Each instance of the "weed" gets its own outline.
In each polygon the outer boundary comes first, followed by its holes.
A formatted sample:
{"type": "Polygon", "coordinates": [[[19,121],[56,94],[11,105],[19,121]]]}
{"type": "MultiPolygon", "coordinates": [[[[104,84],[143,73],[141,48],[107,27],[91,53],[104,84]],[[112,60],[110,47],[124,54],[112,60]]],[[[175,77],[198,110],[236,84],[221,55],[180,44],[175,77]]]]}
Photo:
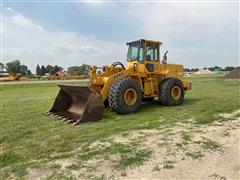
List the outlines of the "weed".
{"type": "Polygon", "coordinates": [[[56,163],[52,164],[48,167],[51,169],[61,169],[61,165],[59,164],[54,164],[56,163]]]}
{"type": "Polygon", "coordinates": [[[195,159],[199,159],[205,156],[204,155],[201,151],[194,151],[192,152],[186,152],[185,155],[190,157],[195,160],[195,159]]]}
{"type": "Polygon", "coordinates": [[[67,175],[63,173],[59,172],[56,172],[46,178],[46,180],[53,180],[57,179],[66,180],[76,180],[77,178],[72,175],[67,175]]]}
{"type": "Polygon", "coordinates": [[[174,167],[174,163],[176,162],[168,160],[166,161],[164,161],[163,164],[163,168],[166,169],[173,169],[174,167]]]}
{"type": "Polygon", "coordinates": [[[127,132],[125,132],[121,134],[123,135],[121,136],[125,137],[129,136],[129,133],[127,132]]]}
{"type": "Polygon", "coordinates": [[[71,164],[71,165],[66,167],[67,169],[74,170],[78,170],[82,168],[84,166],[81,164],[71,164]]]}
{"type": "Polygon", "coordinates": [[[176,146],[180,147],[184,146],[180,143],[176,143],[176,146]]]}
{"type": "Polygon", "coordinates": [[[221,150],[222,147],[221,144],[217,143],[219,142],[213,141],[211,140],[206,138],[202,143],[201,146],[203,148],[210,151],[214,151],[221,150]]]}
{"type": "Polygon", "coordinates": [[[223,131],[222,134],[223,137],[230,137],[231,136],[229,131],[223,131]]]}
{"type": "Polygon", "coordinates": [[[218,175],[218,174],[215,173],[208,176],[211,178],[212,176],[212,178],[217,179],[223,180],[227,180],[227,178],[223,176],[218,175]]]}
{"type": "Polygon", "coordinates": [[[89,176],[88,179],[93,180],[106,180],[106,179],[105,175],[101,175],[103,176],[89,176]]]}
{"type": "Polygon", "coordinates": [[[156,164],[152,170],[153,171],[160,171],[161,170],[159,162],[158,164],[156,164]]]}
{"type": "Polygon", "coordinates": [[[127,175],[125,171],[122,171],[121,174],[121,176],[126,176],[127,175]]]}
{"type": "Polygon", "coordinates": [[[183,139],[183,144],[188,144],[189,142],[190,140],[191,142],[191,136],[190,132],[182,132],[181,135],[182,141],[183,139]]]}
{"type": "Polygon", "coordinates": [[[126,169],[127,167],[131,167],[140,165],[149,158],[150,158],[152,151],[145,149],[141,149],[134,153],[133,151],[133,153],[121,154],[121,159],[115,166],[115,168],[120,169],[126,169]]]}

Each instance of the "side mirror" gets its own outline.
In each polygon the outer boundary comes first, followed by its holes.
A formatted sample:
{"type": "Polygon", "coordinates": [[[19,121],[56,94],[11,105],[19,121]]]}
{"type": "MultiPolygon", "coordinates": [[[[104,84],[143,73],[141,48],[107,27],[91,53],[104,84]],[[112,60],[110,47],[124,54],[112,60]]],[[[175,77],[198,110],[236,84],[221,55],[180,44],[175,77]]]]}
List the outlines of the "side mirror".
{"type": "Polygon", "coordinates": [[[163,64],[167,64],[167,57],[168,49],[164,54],[162,62],[163,64]]]}

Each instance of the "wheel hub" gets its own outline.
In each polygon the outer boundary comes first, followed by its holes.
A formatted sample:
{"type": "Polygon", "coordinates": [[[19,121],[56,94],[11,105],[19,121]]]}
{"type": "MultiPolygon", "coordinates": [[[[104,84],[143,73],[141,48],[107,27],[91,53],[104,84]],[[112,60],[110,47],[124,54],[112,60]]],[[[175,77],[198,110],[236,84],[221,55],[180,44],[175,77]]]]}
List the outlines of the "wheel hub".
{"type": "Polygon", "coordinates": [[[126,104],[130,106],[135,104],[137,100],[137,95],[136,91],[132,88],[130,88],[126,90],[124,94],[124,100],[126,104]]]}
{"type": "Polygon", "coordinates": [[[176,99],[176,101],[180,99],[181,95],[181,88],[180,90],[179,86],[176,85],[172,87],[174,88],[171,89],[171,96],[175,101],[176,99]]]}

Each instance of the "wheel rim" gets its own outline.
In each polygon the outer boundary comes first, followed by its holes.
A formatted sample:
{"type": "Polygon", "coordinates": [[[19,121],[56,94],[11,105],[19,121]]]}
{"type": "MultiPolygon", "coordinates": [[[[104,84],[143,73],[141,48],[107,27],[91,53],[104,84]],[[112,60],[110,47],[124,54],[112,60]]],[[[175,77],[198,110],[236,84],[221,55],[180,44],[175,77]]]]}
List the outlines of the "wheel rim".
{"type": "Polygon", "coordinates": [[[171,89],[171,96],[175,101],[176,99],[176,101],[180,99],[181,95],[181,90],[179,86],[176,85],[172,87],[174,88],[171,89]]]}
{"type": "Polygon", "coordinates": [[[130,106],[135,104],[137,100],[137,94],[135,90],[136,89],[130,88],[126,90],[124,94],[124,100],[126,104],[130,106]]]}

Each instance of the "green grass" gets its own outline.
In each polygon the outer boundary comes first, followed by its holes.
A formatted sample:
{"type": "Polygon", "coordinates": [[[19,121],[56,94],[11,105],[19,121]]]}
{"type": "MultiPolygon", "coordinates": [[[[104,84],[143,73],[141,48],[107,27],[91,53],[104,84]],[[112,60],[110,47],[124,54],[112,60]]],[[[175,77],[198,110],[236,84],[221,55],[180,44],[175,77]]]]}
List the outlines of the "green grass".
{"type": "Polygon", "coordinates": [[[203,148],[212,152],[214,151],[221,150],[222,147],[221,144],[218,143],[218,142],[208,139],[204,139],[204,140],[201,145],[202,147],[203,148]]]}
{"type": "MultiPolygon", "coordinates": [[[[240,108],[239,99],[240,85],[239,81],[225,81],[215,76],[210,77],[206,76],[204,77],[196,77],[188,78],[193,84],[193,89],[186,93],[185,101],[181,106],[173,107],[166,107],[158,105],[158,103],[143,103],[137,113],[128,115],[118,115],[109,108],[105,110],[104,117],[101,121],[92,123],[87,123],[77,126],[65,125],[65,123],[57,121],[53,118],[44,116],[43,112],[47,111],[51,106],[56,96],[59,89],[55,83],[51,83],[4,85],[0,87],[2,105],[0,110],[1,120],[1,133],[0,140],[1,146],[0,155],[1,161],[2,177],[7,177],[9,173],[15,172],[20,176],[24,176],[26,169],[42,163],[43,164],[56,159],[72,157],[76,154],[76,149],[82,146],[88,146],[89,143],[107,138],[112,135],[121,133],[127,135],[129,131],[133,130],[159,128],[170,126],[180,122],[185,123],[189,123],[189,119],[192,119],[193,123],[200,124],[206,124],[211,123],[218,119],[217,114],[225,112],[231,112],[240,108]]],[[[108,148],[108,152],[119,153],[121,156],[119,167],[126,167],[135,164],[141,163],[149,157],[151,153],[144,151],[137,151],[133,155],[130,149],[133,147],[127,147],[129,154],[119,147],[117,149],[112,146],[108,148]],[[140,156],[146,156],[142,160],[140,156]],[[129,155],[124,157],[125,153],[129,155]]],[[[101,153],[101,149],[87,156],[93,157],[101,153]]],[[[80,84],[86,85],[87,82],[80,82],[80,84]]],[[[182,139],[188,140],[187,136],[182,139]]],[[[87,158],[81,156],[78,158],[87,158]]]]}
{"type": "Polygon", "coordinates": [[[119,169],[123,169],[124,170],[128,167],[133,167],[139,165],[140,165],[151,156],[151,150],[143,149],[139,150],[133,149],[133,150],[127,153],[122,153],[121,156],[121,160],[117,163],[119,164],[115,165],[115,168],[119,169]]]}
{"type": "Polygon", "coordinates": [[[183,144],[188,144],[191,140],[191,133],[189,132],[182,132],[181,135],[182,141],[183,139],[183,144]]]}
{"type": "Polygon", "coordinates": [[[185,155],[189,157],[190,157],[195,160],[195,159],[199,159],[205,156],[204,155],[201,151],[197,150],[199,151],[186,152],[185,155]]]}

